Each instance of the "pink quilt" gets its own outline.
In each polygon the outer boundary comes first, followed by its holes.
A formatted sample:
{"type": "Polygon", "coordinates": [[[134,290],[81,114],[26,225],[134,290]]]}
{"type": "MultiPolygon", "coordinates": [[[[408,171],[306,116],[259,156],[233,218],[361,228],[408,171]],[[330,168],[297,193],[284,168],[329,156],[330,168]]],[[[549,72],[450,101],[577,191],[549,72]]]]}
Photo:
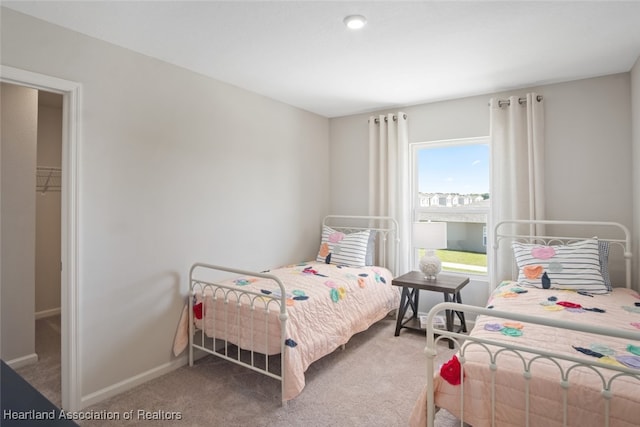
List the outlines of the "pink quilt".
{"type": "MultiPolygon", "coordinates": [[[[305,384],[304,373],[311,363],[330,353],[348,341],[354,334],[363,331],[399,306],[399,288],[391,285],[392,275],[389,270],[379,267],[354,268],[321,263],[315,261],[276,269],[267,272],[276,276],[284,283],[287,290],[287,310],[289,317],[287,323],[285,355],[285,384],[283,400],[293,399],[301,392],[305,384]]],[[[212,299],[209,291],[205,291],[204,303],[202,307],[204,326],[202,320],[196,320],[196,327],[204,330],[207,335],[227,340],[244,349],[249,349],[266,354],[280,354],[280,332],[279,309],[276,304],[269,305],[268,322],[264,321],[264,304],[257,300],[255,311],[245,302],[237,311],[235,303],[224,304],[224,298],[212,299]]],[[[271,280],[248,277],[240,277],[226,282],[239,290],[249,290],[266,295],[277,296],[280,292],[278,285],[271,280]]]]}
{"type": "MultiPolygon", "coordinates": [[[[562,426],[564,390],[567,385],[567,426],[605,426],[606,411],[603,390],[613,378],[608,421],[610,426],[628,427],[640,425],[640,308],[635,304],[640,302],[640,296],[633,290],[617,288],[610,294],[589,296],[570,291],[523,288],[512,282],[505,282],[492,293],[488,306],[498,310],[584,323],[637,332],[638,339],[634,341],[602,336],[527,323],[519,324],[488,316],[478,316],[471,335],[497,341],[536,348],[584,359],[585,365],[596,362],[628,367],[636,374],[624,375],[604,369],[595,370],[584,366],[568,370],[573,363],[560,360],[555,363],[545,359],[532,360],[531,355],[520,356],[506,350],[495,358],[496,372],[493,378],[488,352],[479,344],[464,344],[464,377],[462,385],[452,385],[437,374],[435,380],[435,404],[475,427],[492,425],[491,384],[495,380],[495,426],[525,426],[525,413],[529,412],[529,426],[562,426]],[[526,381],[525,366],[530,366],[531,379],[526,381]],[[461,414],[461,390],[464,395],[464,415],[461,414]],[[564,374],[567,383],[560,384],[564,374]]],[[[411,426],[426,426],[426,387],[417,402],[411,415],[411,426]]],[[[496,347],[490,347],[494,353],[496,347]]]]}

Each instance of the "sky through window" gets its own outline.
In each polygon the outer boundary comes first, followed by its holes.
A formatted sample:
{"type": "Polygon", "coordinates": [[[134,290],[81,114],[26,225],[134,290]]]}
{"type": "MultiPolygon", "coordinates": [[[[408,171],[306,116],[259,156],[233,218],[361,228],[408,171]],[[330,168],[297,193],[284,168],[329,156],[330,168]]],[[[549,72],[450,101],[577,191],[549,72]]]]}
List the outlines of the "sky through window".
{"type": "Polygon", "coordinates": [[[418,157],[419,172],[418,177],[418,191],[422,193],[444,193],[477,194],[489,193],[489,147],[485,144],[473,144],[471,145],[460,145],[441,147],[427,148],[419,150],[418,157]]]}

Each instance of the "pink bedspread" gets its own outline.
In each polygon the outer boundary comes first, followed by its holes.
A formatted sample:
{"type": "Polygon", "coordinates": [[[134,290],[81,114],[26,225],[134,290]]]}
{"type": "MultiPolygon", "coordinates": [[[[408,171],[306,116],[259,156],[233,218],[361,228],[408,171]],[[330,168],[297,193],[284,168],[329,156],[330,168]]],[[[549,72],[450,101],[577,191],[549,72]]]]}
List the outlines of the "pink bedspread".
{"type": "MultiPolygon", "coordinates": [[[[506,320],[479,315],[471,335],[488,339],[532,347],[581,358],[588,364],[597,360],[604,363],[619,364],[627,358],[635,358],[640,342],[640,308],[635,306],[640,297],[635,291],[617,288],[610,294],[591,297],[568,291],[520,288],[514,282],[506,282],[493,293],[488,305],[496,310],[515,312],[544,317],[586,323],[618,329],[638,332],[638,340],[634,341],[600,336],[527,323],[520,325],[506,325],[521,327],[521,335],[509,336],[495,330],[504,325],[506,320]],[[597,352],[591,356],[578,351],[576,347],[597,352]],[[585,309],[599,308],[606,312],[589,311],[585,309]],[[602,353],[608,358],[598,358],[602,353]],[[527,293],[515,293],[520,289],[527,293]]],[[[557,365],[544,358],[531,362],[529,386],[529,410],[531,426],[563,426],[561,370],[565,371],[572,363],[559,360],[557,365]]],[[[616,372],[600,369],[601,377],[590,369],[582,367],[567,371],[566,376],[569,385],[567,396],[567,426],[605,426],[605,406],[601,391],[616,372]]],[[[502,352],[496,361],[497,369],[495,376],[496,390],[495,423],[499,426],[524,426],[526,409],[524,366],[529,362],[530,356],[520,357],[511,352],[502,352]]],[[[464,421],[475,427],[491,425],[491,392],[492,372],[489,368],[490,361],[486,350],[476,344],[465,344],[463,348],[465,361],[463,386],[464,398],[464,421]]],[[[622,375],[613,382],[609,421],[610,426],[628,427],[640,425],[640,379],[622,375]]],[[[435,385],[435,404],[460,418],[461,385],[453,386],[436,374],[435,385]]],[[[426,387],[411,414],[411,426],[426,426],[426,387]]]]}
{"type": "MultiPolygon", "coordinates": [[[[287,310],[289,317],[287,325],[285,356],[285,389],[283,400],[290,400],[301,392],[305,384],[304,373],[311,363],[330,353],[348,341],[354,334],[363,331],[399,306],[399,288],[391,285],[392,275],[389,270],[378,267],[353,268],[314,262],[284,267],[269,271],[283,282],[287,290],[288,302],[287,310]]],[[[249,305],[245,304],[240,308],[240,321],[236,316],[235,304],[229,304],[234,309],[225,311],[223,299],[205,298],[203,314],[205,334],[226,339],[243,348],[267,354],[280,354],[280,332],[279,309],[275,304],[270,305],[269,320],[267,324],[253,313],[254,325],[250,327],[251,311],[249,305]]],[[[281,290],[272,280],[241,277],[224,283],[231,283],[240,290],[250,289],[259,293],[277,295],[281,290]]],[[[261,304],[257,304],[259,314],[265,312],[261,304]]],[[[196,327],[203,328],[202,321],[196,321],[196,327]]]]}

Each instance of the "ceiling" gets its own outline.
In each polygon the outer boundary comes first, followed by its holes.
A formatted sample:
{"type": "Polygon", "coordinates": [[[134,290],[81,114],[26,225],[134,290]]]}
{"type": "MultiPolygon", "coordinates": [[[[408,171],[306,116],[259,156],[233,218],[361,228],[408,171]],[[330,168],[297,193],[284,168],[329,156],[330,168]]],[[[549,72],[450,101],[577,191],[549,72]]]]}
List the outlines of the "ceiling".
{"type": "Polygon", "coordinates": [[[334,117],[553,83],[629,71],[640,55],[640,1],[500,1],[496,2],[478,1],[225,1],[142,1],[136,2],[104,1],[2,1],[3,6],[168,62],[326,117],[334,117]],[[368,23],[361,31],[348,30],[343,23],[344,17],[351,14],[365,15],[368,23]]]}

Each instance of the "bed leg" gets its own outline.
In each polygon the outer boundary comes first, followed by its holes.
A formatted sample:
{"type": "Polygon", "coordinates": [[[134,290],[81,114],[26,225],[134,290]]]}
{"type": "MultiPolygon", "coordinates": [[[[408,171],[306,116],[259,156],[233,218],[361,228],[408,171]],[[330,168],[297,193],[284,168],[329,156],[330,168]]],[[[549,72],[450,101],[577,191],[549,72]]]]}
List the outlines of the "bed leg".
{"type": "Polygon", "coordinates": [[[346,344],[342,344],[341,347],[342,350],[344,351],[346,348],[346,344]]]}

